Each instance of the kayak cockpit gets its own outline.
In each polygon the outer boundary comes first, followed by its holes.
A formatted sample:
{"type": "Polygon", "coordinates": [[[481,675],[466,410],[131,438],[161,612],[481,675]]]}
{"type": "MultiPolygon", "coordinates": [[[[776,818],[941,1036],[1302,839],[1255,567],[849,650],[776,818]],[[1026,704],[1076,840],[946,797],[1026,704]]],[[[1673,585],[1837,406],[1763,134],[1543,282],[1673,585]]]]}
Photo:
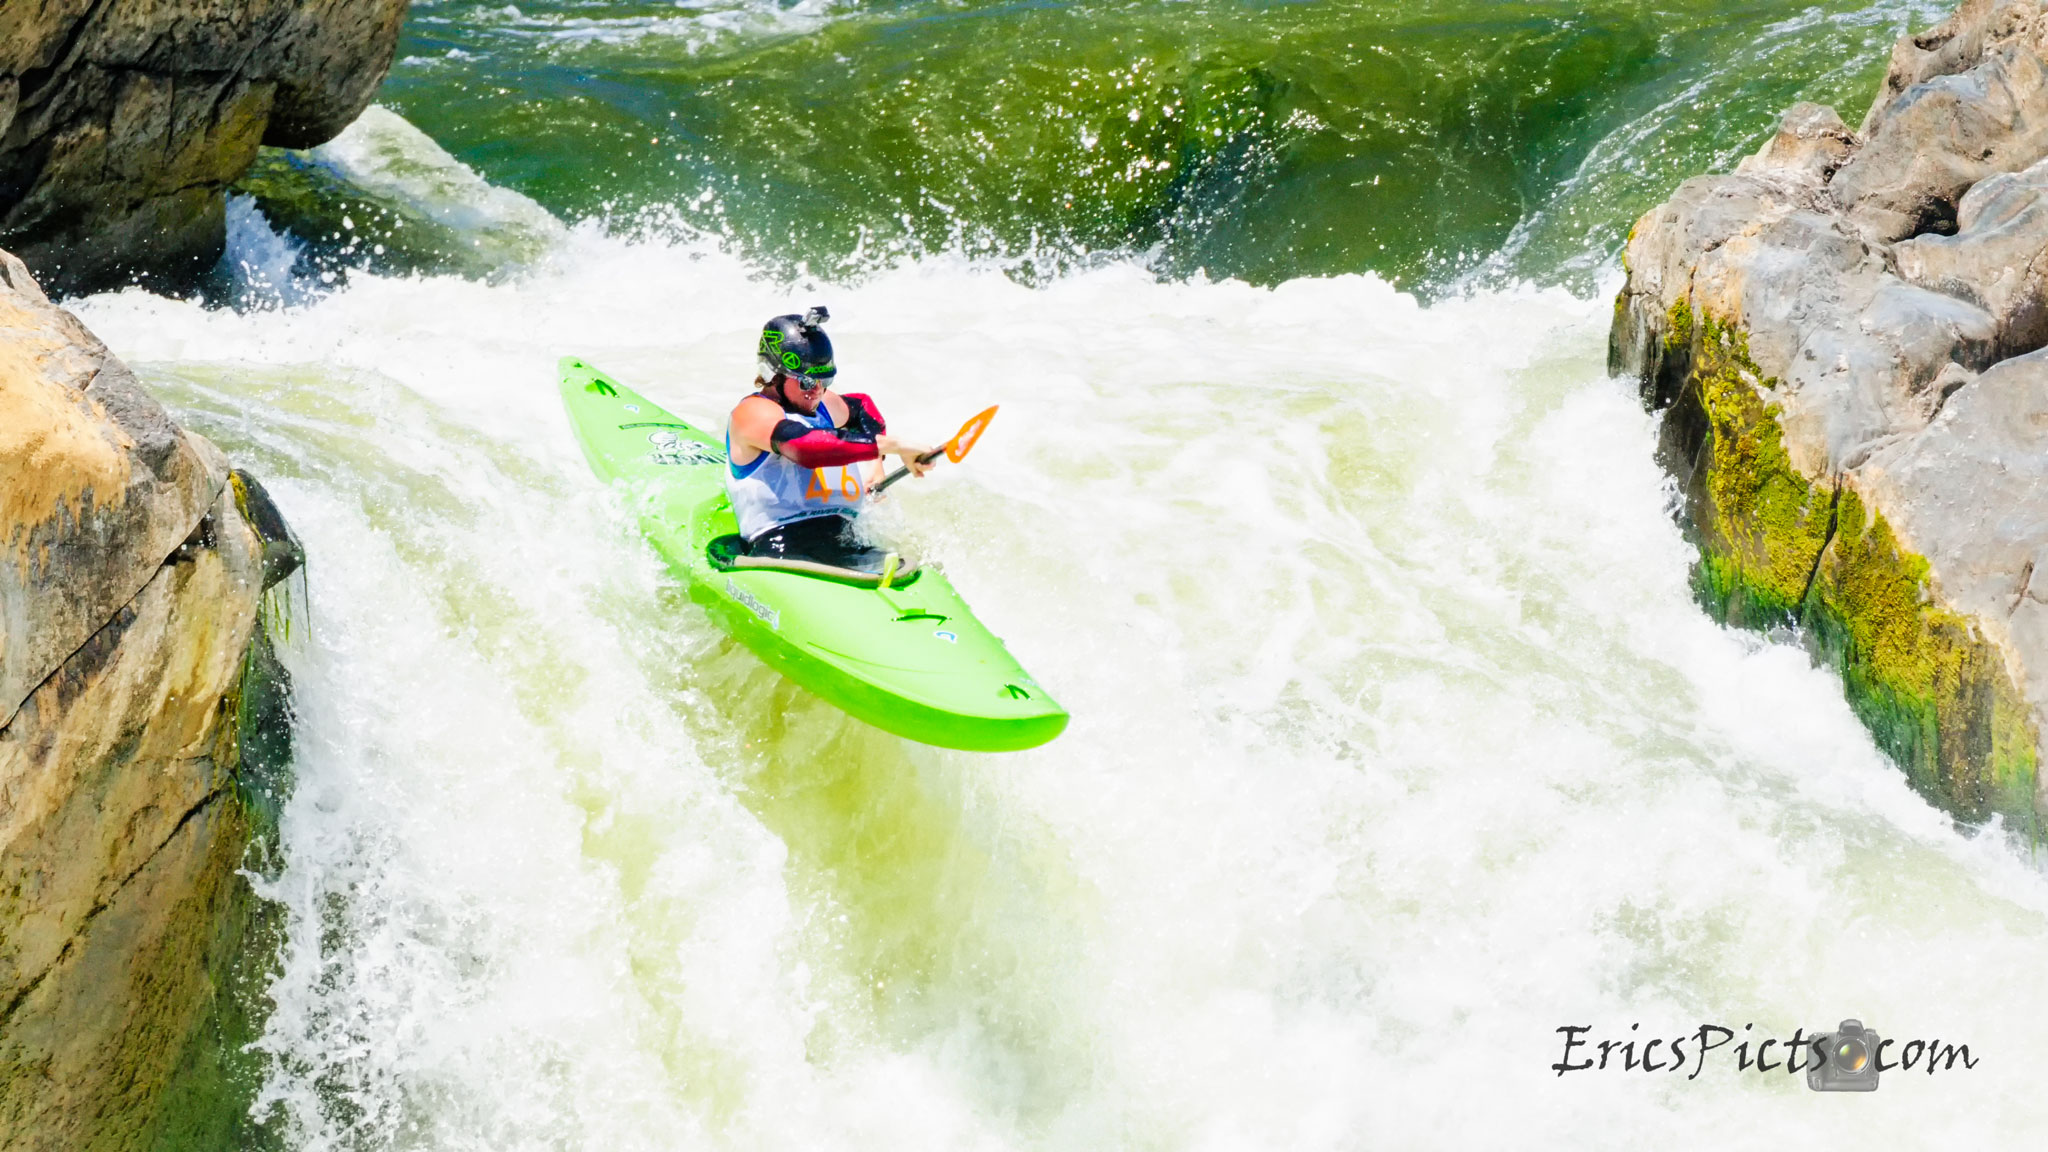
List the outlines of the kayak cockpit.
{"type": "Polygon", "coordinates": [[[735,533],[715,537],[706,547],[706,558],[713,569],[721,571],[743,570],[784,572],[863,588],[901,588],[913,583],[921,572],[919,564],[894,552],[878,553],[872,566],[843,566],[812,559],[745,555],[745,540],[735,533]]]}

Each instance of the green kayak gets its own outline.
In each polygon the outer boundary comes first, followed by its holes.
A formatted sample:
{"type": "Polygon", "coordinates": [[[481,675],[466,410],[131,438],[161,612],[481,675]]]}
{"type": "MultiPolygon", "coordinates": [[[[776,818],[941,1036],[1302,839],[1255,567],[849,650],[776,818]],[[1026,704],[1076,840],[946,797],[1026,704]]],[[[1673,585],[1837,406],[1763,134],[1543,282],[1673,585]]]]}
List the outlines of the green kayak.
{"type": "Polygon", "coordinates": [[[725,454],[721,440],[675,417],[580,359],[560,360],[560,390],[583,451],[600,478],[633,486],[643,532],[717,624],[788,678],[864,722],[921,743],[975,751],[1019,750],[1046,743],[1062,733],[1069,716],[1028,674],[972,613],[942,573],[928,566],[883,576],[754,568],[737,564],[737,523],[724,489],[725,454]]]}

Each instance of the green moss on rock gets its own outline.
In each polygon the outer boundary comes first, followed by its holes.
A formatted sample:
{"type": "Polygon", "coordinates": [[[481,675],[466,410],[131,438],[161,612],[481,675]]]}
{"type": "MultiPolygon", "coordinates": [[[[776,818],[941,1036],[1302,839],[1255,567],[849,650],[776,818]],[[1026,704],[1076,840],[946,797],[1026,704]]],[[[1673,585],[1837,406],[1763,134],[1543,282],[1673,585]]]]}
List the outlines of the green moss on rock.
{"type": "MultiPolygon", "coordinates": [[[[203,1008],[159,1097],[147,1146],[151,1152],[206,1152],[229,1148],[257,1152],[284,1146],[277,1126],[250,1112],[262,1079],[264,1056],[254,1049],[272,1007],[266,988],[276,969],[284,932],[282,908],[257,896],[244,869],[274,875],[281,864],[279,836],[282,805],[292,786],[290,676],[277,657],[271,634],[290,635],[290,601],[285,598],[290,583],[266,587],[238,680],[222,703],[224,721],[216,732],[215,762],[232,767],[223,816],[234,821],[232,862],[238,873],[221,881],[210,933],[194,951],[204,973],[203,1008]]],[[[166,963],[190,964],[195,955],[165,955],[166,963]]]]}
{"type": "Polygon", "coordinates": [[[1664,340],[1666,356],[1681,354],[1691,346],[1694,334],[1693,316],[1689,303],[1681,298],[1667,313],[1668,327],[1664,340]]]}
{"type": "Polygon", "coordinates": [[[1852,490],[1843,491],[1836,514],[1838,528],[1822,562],[1803,616],[1820,651],[1842,670],[1852,706],[1886,751],[1904,766],[1918,788],[1961,817],[1979,820],[1997,811],[2031,821],[2038,753],[2031,713],[2000,658],[1965,617],[1941,605],[1929,590],[1927,561],[1901,547],[1887,522],[1852,490]]]}
{"type": "MultiPolygon", "coordinates": [[[[281,1133],[249,1112],[261,1083],[263,1055],[249,1047],[260,1037],[270,1006],[265,987],[274,970],[282,938],[281,909],[257,897],[244,876],[222,876],[208,935],[189,941],[191,950],[165,957],[165,962],[199,967],[203,972],[198,1018],[157,1098],[148,1138],[127,1147],[145,1147],[152,1152],[212,1152],[223,1149],[258,1152],[282,1146],[281,1133]]],[[[223,818],[234,820],[242,832],[223,843],[248,843],[253,815],[241,802],[223,803],[223,818]]],[[[226,866],[239,867],[240,858],[230,856],[226,866]]]]}
{"type": "Polygon", "coordinates": [[[1841,671],[1851,707],[1923,794],[1960,818],[1978,821],[1998,812],[2033,825],[2038,741],[2030,710],[1999,655],[1966,618],[1940,603],[1930,587],[1928,562],[1903,547],[1884,516],[1846,486],[1806,478],[1784,449],[1778,406],[1769,399],[1780,382],[1761,376],[1740,329],[1679,302],[1667,314],[1665,353],[1687,365],[1685,387],[1673,414],[1689,464],[1688,511],[1701,558],[1695,571],[1695,590],[1706,609],[1728,623],[1757,628],[1798,625],[1817,658],[1841,671]]]}
{"type": "Polygon", "coordinates": [[[1831,529],[1834,489],[1809,482],[1793,465],[1783,445],[1777,406],[1765,398],[1778,382],[1764,379],[1751,359],[1744,334],[1707,317],[1697,325],[1683,301],[1671,311],[1671,333],[1685,335],[1677,354],[1690,345],[1692,370],[1688,391],[1703,416],[1705,443],[1693,511],[1704,549],[1696,580],[1701,597],[1718,616],[1732,623],[1766,628],[1796,617],[1831,529]]]}

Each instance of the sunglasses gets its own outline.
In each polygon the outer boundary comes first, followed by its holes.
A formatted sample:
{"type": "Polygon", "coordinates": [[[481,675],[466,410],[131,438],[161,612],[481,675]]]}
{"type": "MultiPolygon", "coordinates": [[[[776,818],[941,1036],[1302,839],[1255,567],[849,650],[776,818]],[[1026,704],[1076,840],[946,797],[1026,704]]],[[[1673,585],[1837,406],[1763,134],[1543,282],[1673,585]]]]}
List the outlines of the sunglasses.
{"type": "Polygon", "coordinates": [[[804,394],[808,395],[821,392],[827,387],[827,382],[807,376],[785,373],[784,378],[788,381],[795,383],[804,394]]]}

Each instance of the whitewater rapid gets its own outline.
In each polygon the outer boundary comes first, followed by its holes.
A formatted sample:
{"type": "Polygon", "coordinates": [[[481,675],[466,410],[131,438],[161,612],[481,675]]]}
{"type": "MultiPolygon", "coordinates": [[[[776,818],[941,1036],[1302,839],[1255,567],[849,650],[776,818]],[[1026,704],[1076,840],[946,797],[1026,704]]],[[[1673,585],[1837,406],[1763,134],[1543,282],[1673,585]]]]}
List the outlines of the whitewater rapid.
{"type": "Polygon", "coordinates": [[[1693,1146],[1878,1133],[1893,1147],[2016,1147],[2048,1126],[2032,1067],[2048,890],[2020,848],[1953,829],[1873,749],[1832,680],[1796,649],[1714,626],[1694,607],[1649,415],[1603,368],[1609,306],[1557,290],[1481,292],[1425,307],[1374,278],[1166,283],[1126,263],[1028,288],[968,260],[925,258],[859,283],[787,287],[705,244],[611,238],[582,227],[528,274],[504,283],[363,275],[285,308],[234,312],[129,292],[82,301],[77,311],[187,421],[264,478],[309,551],[307,622],[284,653],[296,685],[299,748],[280,873],[259,886],[288,916],[257,1108],[293,1149],[1244,1149],[1693,1146]],[[1008,756],[937,751],[876,733],[796,690],[718,634],[684,597],[580,458],[555,398],[555,359],[581,355],[686,417],[714,423],[746,385],[761,319],[826,303],[846,387],[874,393],[894,427],[939,436],[991,402],[1002,412],[967,463],[898,490],[891,529],[933,558],[1074,719],[1053,745],[1008,756]],[[1890,1077],[1873,1097],[1834,1097],[1716,1060],[1700,1075],[1555,1071],[1564,1024],[1674,1036],[1710,1023],[1787,1035],[1849,1016],[1890,1035],[1968,1042],[1979,1067],[1890,1077]]]}

